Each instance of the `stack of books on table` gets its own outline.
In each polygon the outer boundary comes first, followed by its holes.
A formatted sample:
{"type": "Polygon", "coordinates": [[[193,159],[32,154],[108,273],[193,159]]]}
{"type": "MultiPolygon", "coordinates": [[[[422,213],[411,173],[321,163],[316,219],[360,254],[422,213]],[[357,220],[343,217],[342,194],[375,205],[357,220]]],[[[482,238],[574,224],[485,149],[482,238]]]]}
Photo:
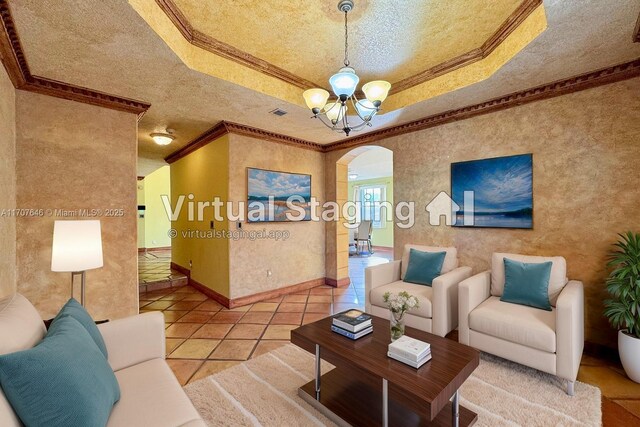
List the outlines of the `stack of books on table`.
{"type": "Polygon", "coordinates": [[[420,367],[431,359],[431,355],[430,344],[404,335],[388,345],[388,357],[392,358],[415,368],[419,368],[420,367]]]}
{"type": "Polygon", "coordinates": [[[332,316],[332,331],[342,335],[353,340],[355,340],[372,332],[373,330],[371,316],[359,310],[351,309],[332,316]]]}

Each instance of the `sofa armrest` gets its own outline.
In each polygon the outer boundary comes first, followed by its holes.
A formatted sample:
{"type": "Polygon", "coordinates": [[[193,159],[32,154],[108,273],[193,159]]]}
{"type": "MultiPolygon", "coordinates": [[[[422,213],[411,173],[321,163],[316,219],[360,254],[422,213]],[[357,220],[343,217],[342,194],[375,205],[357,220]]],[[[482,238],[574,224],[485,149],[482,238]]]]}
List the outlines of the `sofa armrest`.
{"type": "Polygon", "coordinates": [[[433,294],[432,305],[432,333],[443,337],[458,326],[458,289],[460,282],[470,277],[472,270],[470,267],[460,267],[435,278],[432,283],[433,294]]]}
{"type": "Polygon", "coordinates": [[[165,326],[164,317],[161,312],[150,312],[108,322],[98,326],[106,345],[108,353],[108,360],[113,370],[117,371],[146,361],[158,358],[165,359],[165,326]]]}
{"type": "Polygon", "coordinates": [[[459,287],[458,311],[459,317],[459,342],[464,344],[469,345],[469,315],[473,310],[490,297],[491,272],[489,270],[484,272],[480,273],[460,282],[459,287]]]}
{"type": "Polygon", "coordinates": [[[583,283],[579,281],[569,281],[560,294],[556,303],[556,331],[557,375],[562,378],[572,381],[576,380],[577,375],[584,347],[584,294],[583,283]]]}
{"type": "Polygon", "coordinates": [[[371,290],[384,285],[400,280],[401,263],[400,259],[387,263],[365,268],[365,310],[369,312],[371,311],[370,298],[370,294],[371,290]]]}

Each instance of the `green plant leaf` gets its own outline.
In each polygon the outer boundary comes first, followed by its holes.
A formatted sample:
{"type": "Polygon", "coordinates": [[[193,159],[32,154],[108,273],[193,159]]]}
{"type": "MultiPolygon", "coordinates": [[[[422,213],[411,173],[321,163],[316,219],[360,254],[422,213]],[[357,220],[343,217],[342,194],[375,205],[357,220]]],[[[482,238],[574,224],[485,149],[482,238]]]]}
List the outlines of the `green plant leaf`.
{"type": "Polygon", "coordinates": [[[626,328],[631,335],[640,336],[640,234],[629,231],[618,234],[619,238],[613,245],[614,249],[608,254],[607,266],[612,269],[605,283],[607,291],[612,297],[604,301],[604,313],[612,326],[619,329],[626,328]]]}

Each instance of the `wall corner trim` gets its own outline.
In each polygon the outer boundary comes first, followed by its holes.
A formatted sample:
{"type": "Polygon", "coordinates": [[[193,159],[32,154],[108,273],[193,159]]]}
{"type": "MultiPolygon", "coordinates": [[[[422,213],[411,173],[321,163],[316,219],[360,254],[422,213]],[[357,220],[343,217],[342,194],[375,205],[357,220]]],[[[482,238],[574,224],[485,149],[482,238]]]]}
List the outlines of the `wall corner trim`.
{"type": "Polygon", "coordinates": [[[287,145],[319,152],[324,152],[323,145],[309,141],[277,133],[241,124],[225,121],[221,121],[178,150],[169,155],[164,159],[167,163],[171,164],[221,137],[227,134],[233,134],[242,135],[287,145]]]}

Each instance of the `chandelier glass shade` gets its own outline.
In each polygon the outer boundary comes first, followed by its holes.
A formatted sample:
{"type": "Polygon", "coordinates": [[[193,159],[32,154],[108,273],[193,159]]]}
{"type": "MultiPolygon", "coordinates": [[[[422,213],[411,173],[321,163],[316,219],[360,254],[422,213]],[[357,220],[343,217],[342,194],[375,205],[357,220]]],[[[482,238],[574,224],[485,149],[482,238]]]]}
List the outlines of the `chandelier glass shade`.
{"type": "Polygon", "coordinates": [[[311,109],[314,118],[318,119],[329,128],[335,131],[344,133],[348,136],[350,132],[360,130],[367,126],[372,126],[371,121],[379,110],[382,103],[386,98],[391,87],[390,83],[380,80],[368,82],[361,88],[365,98],[359,100],[356,94],[356,90],[360,79],[353,68],[349,66],[348,51],[348,12],[353,9],[353,0],[341,0],[338,5],[338,9],[345,14],[345,51],[344,66],[337,73],[330,77],[329,82],[336,99],[329,99],[331,93],[321,88],[308,89],[303,94],[307,106],[311,109]]]}

